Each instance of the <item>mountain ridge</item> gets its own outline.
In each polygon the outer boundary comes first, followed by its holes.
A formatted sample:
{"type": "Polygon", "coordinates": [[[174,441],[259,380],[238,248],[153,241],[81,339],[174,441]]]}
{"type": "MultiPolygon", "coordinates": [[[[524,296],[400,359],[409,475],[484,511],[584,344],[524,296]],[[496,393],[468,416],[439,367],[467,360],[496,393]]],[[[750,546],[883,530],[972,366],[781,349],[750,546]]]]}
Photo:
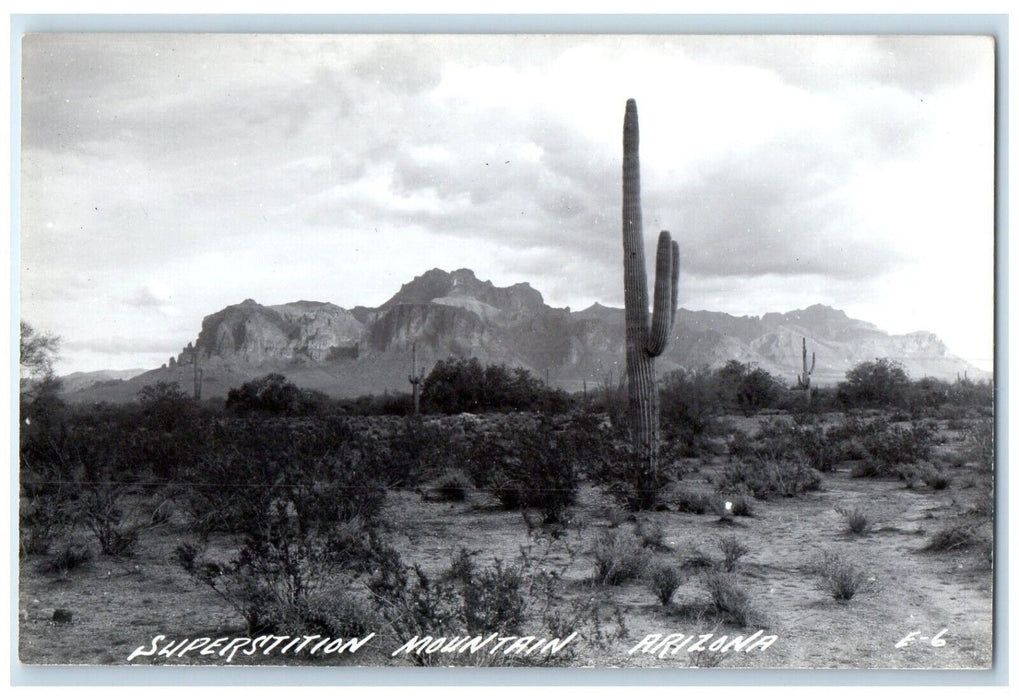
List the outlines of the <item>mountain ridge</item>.
{"type": "MultiPolygon", "coordinates": [[[[540,292],[526,282],[499,288],[465,268],[448,272],[434,267],[410,281],[379,307],[343,308],[329,302],[307,300],[264,306],[249,298],[204,317],[199,335],[161,367],[120,382],[103,381],[72,393],[79,400],[130,400],[145,383],[174,380],[190,391],[196,360],[203,373],[203,396],[225,395],[229,388],[270,371],[280,371],[297,384],[340,397],[406,390],[412,345],[416,348],[419,370],[451,355],[525,368],[558,387],[577,392],[584,386],[618,381],[625,368],[625,310],[596,303],[578,312],[546,305],[540,292]]],[[[868,322],[851,318],[843,311],[818,303],[802,309],[739,317],[716,311],[678,309],[670,345],[658,361],[658,375],[680,368],[717,367],[731,360],[758,365],[793,386],[801,367],[802,337],[818,358],[813,381],[827,386],[843,379],[846,371],[860,362],[886,356],[900,361],[912,377],[930,376],[951,379],[964,372],[976,378],[986,375],[953,355],[936,335],[925,330],[894,336],[868,322]]]]}

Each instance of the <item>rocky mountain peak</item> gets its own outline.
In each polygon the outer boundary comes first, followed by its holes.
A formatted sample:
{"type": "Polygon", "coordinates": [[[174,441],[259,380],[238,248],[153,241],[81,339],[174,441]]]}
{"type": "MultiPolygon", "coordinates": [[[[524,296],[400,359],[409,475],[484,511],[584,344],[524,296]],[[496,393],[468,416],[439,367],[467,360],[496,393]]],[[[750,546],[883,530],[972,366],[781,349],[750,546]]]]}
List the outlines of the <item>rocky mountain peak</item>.
{"type": "Polygon", "coordinates": [[[401,286],[400,291],[381,306],[379,311],[385,311],[401,304],[443,303],[450,298],[469,298],[499,310],[513,314],[536,313],[546,308],[541,294],[525,282],[505,287],[496,287],[491,281],[478,279],[472,269],[462,268],[449,273],[440,269],[432,269],[401,286]]]}

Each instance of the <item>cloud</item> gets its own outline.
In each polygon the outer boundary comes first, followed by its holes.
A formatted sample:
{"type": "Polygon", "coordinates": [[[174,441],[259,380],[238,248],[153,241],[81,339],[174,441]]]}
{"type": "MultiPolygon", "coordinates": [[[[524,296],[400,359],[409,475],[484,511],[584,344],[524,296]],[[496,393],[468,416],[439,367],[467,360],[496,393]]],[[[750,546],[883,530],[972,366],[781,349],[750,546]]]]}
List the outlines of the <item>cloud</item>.
{"type": "Polygon", "coordinates": [[[722,308],[762,307],[797,293],[843,307],[904,265],[945,258],[960,230],[989,199],[979,169],[989,167],[989,144],[977,140],[991,73],[986,41],[949,37],[422,37],[222,35],[67,35],[29,36],[24,45],[21,211],[22,275],[26,311],[68,338],[92,336],[93,328],[140,327],[178,348],[182,318],[197,326],[203,315],[248,296],[276,304],[301,296],[349,305],[378,303],[427,267],[468,267],[502,285],[527,280],[556,304],[620,303],[621,126],[624,100],[634,95],[641,109],[644,218],[649,256],[658,229],[670,229],[682,245],[685,290],[722,308]]]}
{"type": "Polygon", "coordinates": [[[173,290],[164,284],[157,282],[150,282],[136,289],[134,293],[126,299],[126,303],[133,307],[144,308],[149,308],[164,311],[169,309],[172,302],[173,294],[173,290]]]}

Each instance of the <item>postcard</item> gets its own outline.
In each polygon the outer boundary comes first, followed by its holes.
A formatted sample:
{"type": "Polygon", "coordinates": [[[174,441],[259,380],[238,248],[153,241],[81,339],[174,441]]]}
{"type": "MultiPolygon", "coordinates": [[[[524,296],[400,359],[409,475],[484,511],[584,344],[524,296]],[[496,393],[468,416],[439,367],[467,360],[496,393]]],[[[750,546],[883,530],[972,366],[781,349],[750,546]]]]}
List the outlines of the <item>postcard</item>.
{"type": "Polygon", "coordinates": [[[37,32],[22,37],[18,260],[20,330],[18,658],[23,666],[203,666],[708,669],[990,669],[994,658],[995,530],[995,37],[974,35],[592,34],[354,34],[131,32],[37,32]]]}

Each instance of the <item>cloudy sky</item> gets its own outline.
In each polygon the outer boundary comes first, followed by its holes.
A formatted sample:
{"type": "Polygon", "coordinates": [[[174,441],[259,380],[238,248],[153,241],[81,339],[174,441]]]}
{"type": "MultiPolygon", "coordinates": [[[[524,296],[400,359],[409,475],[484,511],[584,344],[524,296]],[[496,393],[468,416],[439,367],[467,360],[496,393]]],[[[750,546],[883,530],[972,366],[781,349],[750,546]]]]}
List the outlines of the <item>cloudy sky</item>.
{"type": "Polygon", "coordinates": [[[467,267],[500,286],[528,280],[554,306],[622,305],[621,228],[621,129],[626,98],[636,98],[640,116],[644,220],[649,246],[660,229],[672,230],[682,250],[680,305],[751,316],[825,303],[894,333],[930,329],[955,353],[986,369],[991,368],[993,313],[993,43],[975,37],[469,36],[92,35],[39,34],[23,40],[20,276],[22,318],[64,339],[59,372],[158,366],[198,334],[203,316],[250,297],[265,305],[304,299],[376,306],[425,269],[467,267]]]}

